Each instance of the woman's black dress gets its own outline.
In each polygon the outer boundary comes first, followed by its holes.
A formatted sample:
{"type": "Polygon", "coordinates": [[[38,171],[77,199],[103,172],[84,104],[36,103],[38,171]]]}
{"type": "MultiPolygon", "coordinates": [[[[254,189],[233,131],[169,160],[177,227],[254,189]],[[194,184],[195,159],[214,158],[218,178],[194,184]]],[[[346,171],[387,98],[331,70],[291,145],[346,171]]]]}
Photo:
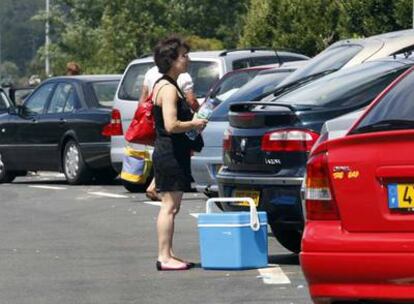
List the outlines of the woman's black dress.
{"type": "MultiPolygon", "coordinates": [[[[191,173],[191,149],[189,140],[185,133],[177,133],[169,134],[165,129],[161,106],[155,105],[153,110],[156,132],[156,139],[154,145],[154,150],[152,155],[156,187],[158,192],[189,191],[191,188],[191,183],[193,180],[191,173]]],[[[192,113],[185,99],[181,97],[177,102],[177,119],[180,121],[188,121],[192,120],[192,113]]],[[[165,79],[178,88],[172,79],[164,78],[165,79]]]]}

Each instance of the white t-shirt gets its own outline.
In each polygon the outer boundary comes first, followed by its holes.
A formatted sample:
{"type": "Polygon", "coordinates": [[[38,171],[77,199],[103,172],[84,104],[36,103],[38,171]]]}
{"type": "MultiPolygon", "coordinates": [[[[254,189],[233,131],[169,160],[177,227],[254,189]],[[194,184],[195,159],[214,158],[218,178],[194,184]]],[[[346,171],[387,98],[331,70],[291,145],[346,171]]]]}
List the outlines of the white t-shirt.
{"type": "MultiPolygon", "coordinates": [[[[147,86],[150,95],[156,81],[162,77],[162,75],[159,71],[157,66],[154,66],[145,73],[143,85],[147,86]]],[[[177,79],[177,83],[181,90],[185,93],[193,89],[193,82],[191,77],[189,73],[181,73],[177,79]]]]}

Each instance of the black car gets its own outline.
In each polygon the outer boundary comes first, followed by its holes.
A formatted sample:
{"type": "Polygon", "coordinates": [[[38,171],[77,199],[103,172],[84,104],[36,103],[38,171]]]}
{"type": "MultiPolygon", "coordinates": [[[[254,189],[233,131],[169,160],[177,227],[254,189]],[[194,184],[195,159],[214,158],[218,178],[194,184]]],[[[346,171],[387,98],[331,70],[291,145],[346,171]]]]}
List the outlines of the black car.
{"type": "Polygon", "coordinates": [[[13,181],[16,176],[24,175],[29,171],[38,171],[42,170],[63,172],[69,184],[78,184],[87,182],[94,177],[101,179],[113,179],[116,175],[112,168],[110,160],[110,137],[105,135],[106,127],[110,122],[110,115],[114,95],[121,76],[117,75],[86,75],[84,76],[68,76],[51,78],[39,85],[36,89],[25,101],[23,105],[10,107],[7,114],[0,115],[0,183],[13,181]]]}
{"type": "MultiPolygon", "coordinates": [[[[308,153],[317,139],[323,123],[327,120],[361,108],[367,105],[388,85],[402,73],[414,64],[414,60],[405,58],[388,58],[381,60],[371,61],[352,68],[344,69],[314,81],[269,101],[238,103],[230,107],[229,118],[230,126],[225,135],[223,142],[223,156],[224,166],[217,175],[220,196],[231,197],[252,197],[258,205],[259,209],[267,212],[270,226],[274,235],[283,246],[294,252],[300,251],[300,244],[304,222],[301,204],[300,194],[308,153]]],[[[226,210],[239,210],[245,207],[223,202],[222,207],[226,210]]]]}

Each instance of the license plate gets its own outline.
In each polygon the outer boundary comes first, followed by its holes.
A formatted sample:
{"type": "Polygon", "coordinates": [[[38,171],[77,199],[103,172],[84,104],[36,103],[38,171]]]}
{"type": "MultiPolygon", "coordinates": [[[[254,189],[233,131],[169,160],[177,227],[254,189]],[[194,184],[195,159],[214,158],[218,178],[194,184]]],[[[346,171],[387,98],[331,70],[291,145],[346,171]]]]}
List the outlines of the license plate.
{"type": "Polygon", "coordinates": [[[388,204],[390,209],[414,209],[414,184],[388,184],[388,204]]]}
{"type": "MultiPolygon", "coordinates": [[[[260,197],[260,191],[246,190],[234,190],[233,193],[233,197],[248,197],[252,198],[254,202],[256,207],[258,206],[260,197]]],[[[246,201],[242,201],[244,202],[233,202],[232,205],[243,206],[249,206],[249,203],[246,201]]]]}

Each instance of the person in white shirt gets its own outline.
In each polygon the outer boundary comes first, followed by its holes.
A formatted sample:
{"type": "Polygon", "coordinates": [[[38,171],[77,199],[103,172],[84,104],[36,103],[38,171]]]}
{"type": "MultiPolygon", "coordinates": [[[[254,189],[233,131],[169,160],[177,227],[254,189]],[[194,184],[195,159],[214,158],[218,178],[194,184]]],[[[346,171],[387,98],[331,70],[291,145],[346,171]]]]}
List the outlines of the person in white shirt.
{"type": "MultiPolygon", "coordinates": [[[[193,92],[193,82],[191,77],[189,73],[183,73],[179,75],[177,80],[177,84],[185,95],[186,100],[191,109],[195,112],[199,110],[199,104],[193,92]]],[[[151,93],[153,88],[156,81],[162,77],[162,74],[158,71],[158,67],[156,65],[147,71],[144,77],[143,85],[141,91],[142,92],[139,101],[139,103],[143,102],[151,93]]],[[[146,196],[150,199],[154,201],[161,201],[161,197],[157,194],[155,184],[155,178],[153,178],[150,184],[146,190],[146,196]]]]}
{"type": "MultiPolygon", "coordinates": [[[[193,82],[191,77],[189,73],[180,74],[177,80],[177,84],[185,95],[186,100],[191,109],[196,112],[199,108],[199,104],[197,100],[193,91],[193,82]]],[[[144,79],[140,97],[139,102],[143,102],[148,96],[151,92],[153,88],[156,81],[162,77],[162,74],[158,72],[158,67],[154,66],[145,73],[144,79]]]]}

